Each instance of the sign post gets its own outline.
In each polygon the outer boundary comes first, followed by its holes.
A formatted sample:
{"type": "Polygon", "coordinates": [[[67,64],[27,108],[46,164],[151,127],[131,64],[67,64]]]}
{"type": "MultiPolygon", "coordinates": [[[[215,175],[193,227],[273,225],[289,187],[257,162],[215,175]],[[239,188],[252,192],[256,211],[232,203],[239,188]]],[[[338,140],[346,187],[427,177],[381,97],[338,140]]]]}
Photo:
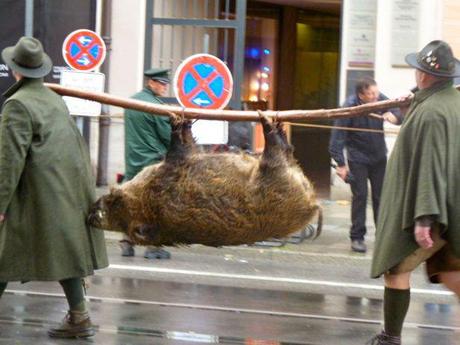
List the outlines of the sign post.
{"type": "MultiPolygon", "coordinates": [[[[233,84],[233,79],[231,73],[225,63],[216,57],[208,54],[196,54],[184,60],[178,68],[175,74],[173,84],[175,94],[177,99],[182,106],[186,108],[217,109],[222,109],[227,106],[232,96],[233,84]]],[[[199,144],[226,144],[228,141],[228,123],[224,121],[213,121],[202,120],[195,122],[192,128],[193,134],[199,144]]]]}
{"type": "MultiPolygon", "coordinates": [[[[105,75],[101,73],[91,72],[98,68],[104,61],[106,54],[106,47],[104,42],[100,36],[93,31],[85,29],[82,29],[71,32],[65,39],[62,48],[62,54],[65,61],[72,70],[62,70],[61,75],[60,84],[64,86],[79,88],[83,90],[89,91],[104,92],[105,75]]],[[[89,119],[83,120],[83,116],[99,116],[101,113],[101,104],[96,102],[70,97],[64,97],[64,101],[69,109],[70,114],[77,116],[76,121],[77,125],[82,133],[85,133],[84,129],[84,123],[89,124],[89,119]]]]}

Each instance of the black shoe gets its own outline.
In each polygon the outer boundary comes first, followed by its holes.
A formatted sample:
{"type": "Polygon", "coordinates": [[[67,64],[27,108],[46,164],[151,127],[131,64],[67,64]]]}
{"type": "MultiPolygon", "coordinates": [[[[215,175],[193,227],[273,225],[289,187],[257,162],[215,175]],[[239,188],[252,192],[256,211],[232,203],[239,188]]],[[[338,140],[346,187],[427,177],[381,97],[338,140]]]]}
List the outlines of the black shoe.
{"type": "Polygon", "coordinates": [[[351,247],[352,251],[360,253],[366,253],[367,249],[367,247],[363,240],[352,240],[351,243],[351,247]]]}
{"type": "Polygon", "coordinates": [[[89,317],[88,312],[69,311],[59,326],[55,328],[51,328],[48,332],[48,336],[55,338],[84,338],[94,336],[95,332],[94,328],[89,317]]]}
{"type": "Polygon", "coordinates": [[[131,257],[135,255],[134,247],[131,242],[130,242],[126,240],[121,240],[120,243],[121,252],[121,256],[127,257],[131,257]]]}
{"type": "Polygon", "coordinates": [[[365,344],[368,345],[401,345],[401,337],[399,336],[393,336],[387,335],[383,330],[382,332],[374,337],[369,341],[365,344]]]}
{"type": "Polygon", "coordinates": [[[145,250],[144,257],[144,258],[149,259],[169,259],[171,258],[171,254],[167,251],[163,249],[159,248],[148,248],[145,250]]]}

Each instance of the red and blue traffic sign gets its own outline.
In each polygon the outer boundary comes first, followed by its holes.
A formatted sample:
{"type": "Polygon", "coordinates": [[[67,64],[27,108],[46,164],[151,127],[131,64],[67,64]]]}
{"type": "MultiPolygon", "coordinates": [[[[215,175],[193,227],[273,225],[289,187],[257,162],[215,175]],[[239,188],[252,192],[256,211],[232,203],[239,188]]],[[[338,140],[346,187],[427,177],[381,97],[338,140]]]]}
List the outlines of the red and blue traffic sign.
{"type": "Polygon", "coordinates": [[[231,73],[225,63],[216,57],[208,54],[196,54],[183,61],[176,71],[173,83],[175,95],[179,102],[183,107],[190,108],[223,109],[231,99],[233,87],[233,79],[231,73]]]}
{"type": "Polygon", "coordinates": [[[73,69],[83,71],[91,71],[99,67],[104,61],[106,54],[106,47],[104,42],[98,34],[90,30],[84,29],[77,30],[69,34],[64,41],[62,51],[65,62],[73,69]]]}

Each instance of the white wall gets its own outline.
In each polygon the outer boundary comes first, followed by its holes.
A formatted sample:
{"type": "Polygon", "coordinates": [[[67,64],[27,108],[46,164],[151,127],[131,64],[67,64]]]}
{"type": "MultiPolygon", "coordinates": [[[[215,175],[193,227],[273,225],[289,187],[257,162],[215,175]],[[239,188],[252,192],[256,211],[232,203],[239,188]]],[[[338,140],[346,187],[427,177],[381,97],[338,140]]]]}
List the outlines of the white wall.
{"type": "Polygon", "coordinates": [[[343,104],[346,96],[346,87],[347,83],[346,79],[347,75],[346,76],[347,66],[347,58],[346,53],[347,55],[348,39],[348,29],[347,25],[349,18],[349,0],[343,0],[342,7],[341,29],[340,65],[340,69],[339,73],[340,77],[339,84],[340,82],[339,95],[339,104],[343,104]]]}
{"type": "MultiPolygon", "coordinates": [[[[414,68],[394,67],[391,64],[391,27],[392,1],[386,0],[378,0],[377,27],[375,77],[383,93],[392,98],[407,94],[410,89],[415,86],[414,68]]],[[[420,12],[418,46],[418,51],[432,40],[441,38],[441,29],[442,23],[441,16],[442,0],[420,1],[420,12]]]]}
{"type": "Polygon", "coordinates": [[[109,92],[118,96],[128,97],[141,89],[143,82],[143,71],[145,28],[145,12],[146,4],[145,0],[117,0],[112,2],[112,46],[110,66],[110,81],[109,92]]]}
{"type": "Polygon", "coordinates": [[[450,44],[454,52],[454,55],[458,58],[460,55],[460,34],[459,36],[460,28],[460,0],[443,0],[443,7],[441,20],[442,22],[442,38],[450,44]]]}

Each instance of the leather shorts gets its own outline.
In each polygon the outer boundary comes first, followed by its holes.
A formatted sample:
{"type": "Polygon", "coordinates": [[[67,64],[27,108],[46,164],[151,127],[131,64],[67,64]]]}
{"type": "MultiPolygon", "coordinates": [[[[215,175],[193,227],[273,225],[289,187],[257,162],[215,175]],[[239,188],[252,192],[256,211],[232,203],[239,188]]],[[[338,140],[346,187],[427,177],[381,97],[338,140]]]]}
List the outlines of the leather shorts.
{"type": "Polygon", "coordinates": [[[426,269],[428,277],[432,283],[440,283],[438,275],[443,272],[451,272],[460,271],[460,258],[454,255],[449,243],[440,236],[439,224],[435,224],[433,227],[432,236],[434,244],[430,249],[419,248],[393,268],[389,270],[389,274],[395,274],[411,272],[424,262],[426,263],[426,269]]]}

